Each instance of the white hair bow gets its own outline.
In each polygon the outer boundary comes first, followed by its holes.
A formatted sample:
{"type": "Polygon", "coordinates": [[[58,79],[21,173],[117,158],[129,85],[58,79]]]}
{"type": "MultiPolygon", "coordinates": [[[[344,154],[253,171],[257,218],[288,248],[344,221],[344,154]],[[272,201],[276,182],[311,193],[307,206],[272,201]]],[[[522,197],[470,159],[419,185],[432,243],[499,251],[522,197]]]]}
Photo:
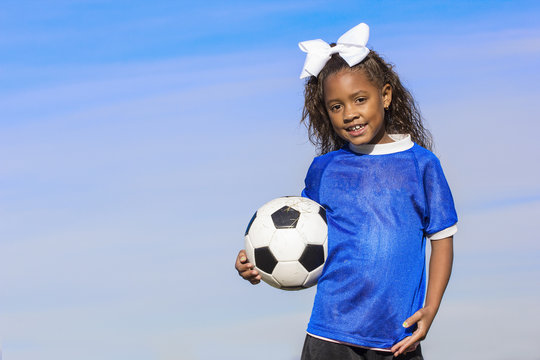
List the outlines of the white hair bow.
{"type": "Polygon", "coordinates": [[[311,76],[317,76],[330,58],[332,54],[337,53],[351,66],[358,64],[367,56],[369,50],[366,46],[369,36],[369,28],[367,24],[361,23],[343,34],[337,41],[336,46],[332,47],[327,43],[320,39],[299,42],[299,46],[302,51],[307,53],[305,62],[300,77],[302,79],[311,76]]]}

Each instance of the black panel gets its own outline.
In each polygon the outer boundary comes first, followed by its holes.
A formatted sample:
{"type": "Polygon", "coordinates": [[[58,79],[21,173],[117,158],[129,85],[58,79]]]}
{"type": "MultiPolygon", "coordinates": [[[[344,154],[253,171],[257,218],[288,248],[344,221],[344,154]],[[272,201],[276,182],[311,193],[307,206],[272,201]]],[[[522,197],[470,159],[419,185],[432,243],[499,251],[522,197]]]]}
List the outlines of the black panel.
{"type": "Polygon", "coordinates": [[[291,228],[295,228],[300,216],[300,212],[288,206],[285,206],[273,213],[271,216],[275,226],[278,229],[291,228]]]}
{"type": "Polygon", "coordinates": [[[327,223],[326,212],[326,210],[321,206],[319,210],[319,214],[323,219],[325,222],[326,223],[327,223]]]}
{"type": "Polygon", "coordinates": [[[255,213],[252,217],[251,220],[250,220],[245,232],[245,235],[247,235],[254,220],[255,220],[257,213],[256,211],[255,213]]]}
{"type": "Polygon", "coordinates": [[[318,245],[308,244],[306,247],[299,260],[300,263],[310,272],[317,268],[324,263],[324,248],[322,245],[318,245]]]}
{"type": "Polygon", "coordinates": [[[255,266],[267,273],[271,274],[278,262],[268,247],[255,248],[255,266]]]}

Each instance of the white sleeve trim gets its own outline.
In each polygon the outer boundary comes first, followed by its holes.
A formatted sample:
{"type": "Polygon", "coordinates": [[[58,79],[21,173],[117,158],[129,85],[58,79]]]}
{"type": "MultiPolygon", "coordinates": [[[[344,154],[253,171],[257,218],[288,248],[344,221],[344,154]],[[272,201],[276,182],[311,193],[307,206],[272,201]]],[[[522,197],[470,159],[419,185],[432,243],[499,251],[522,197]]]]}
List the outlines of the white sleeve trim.
{"type": "Polygon", "coordinates": [[[457,224],[454,224],[454,225],[433,234],[427,235],[428,240],[440,240],[454,235],[457,231],[457,224]]]}

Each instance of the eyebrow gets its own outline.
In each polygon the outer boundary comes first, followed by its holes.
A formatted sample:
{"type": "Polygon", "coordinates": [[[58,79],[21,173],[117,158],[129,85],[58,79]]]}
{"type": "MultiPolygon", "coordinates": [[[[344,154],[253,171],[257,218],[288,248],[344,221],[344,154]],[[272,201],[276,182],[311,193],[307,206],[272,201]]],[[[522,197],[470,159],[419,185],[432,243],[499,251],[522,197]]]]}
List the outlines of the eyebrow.
{"type": "MultiPolygon", "coordinates": [[[[351,97],[356,97],[360,95],[368,94],[369,92],[365,90],[359,90],[354,93],[353,93],[351,97]]],[[[337,99],[328,99],[330,100],[326,100],[325,103],[326,104],[330,103],[334,101],[340,101],[337,99]]]]}

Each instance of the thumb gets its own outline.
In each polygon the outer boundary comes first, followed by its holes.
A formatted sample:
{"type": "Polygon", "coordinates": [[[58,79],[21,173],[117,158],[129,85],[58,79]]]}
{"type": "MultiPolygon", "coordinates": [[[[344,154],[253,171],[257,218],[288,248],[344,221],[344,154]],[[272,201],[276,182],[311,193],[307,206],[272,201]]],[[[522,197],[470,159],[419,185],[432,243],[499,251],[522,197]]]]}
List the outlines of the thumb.
{"type": "Polygon", "coordinates": [[[238,255],[238,259],[241,263],[245,263],[247,260],[247,258],[245,250],[241,250],[238,255]]]}
{"type": "Polygon", "coordinates": [[[415,324],[420,320],[422,316],[420,310],[416,312],[410,317],[401,325],[405,328],[407,328],[412,326],[415,324]]]}

